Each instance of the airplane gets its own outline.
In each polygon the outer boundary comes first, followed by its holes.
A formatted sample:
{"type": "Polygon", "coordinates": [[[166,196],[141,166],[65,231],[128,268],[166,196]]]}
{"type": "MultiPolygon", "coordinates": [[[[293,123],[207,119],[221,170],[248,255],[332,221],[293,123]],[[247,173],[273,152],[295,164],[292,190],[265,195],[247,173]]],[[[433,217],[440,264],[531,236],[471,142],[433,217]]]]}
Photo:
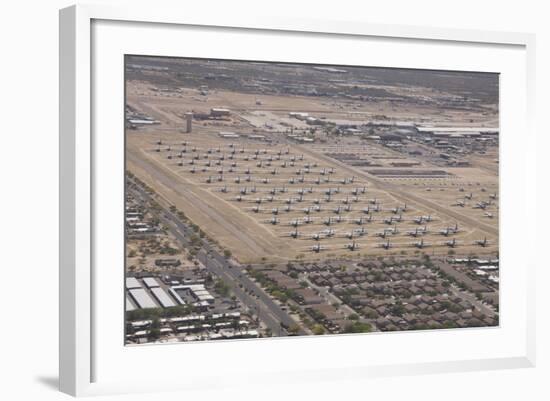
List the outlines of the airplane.
{"type": "Polygon", "coordinates": [[[384,231],[386,231],[390,234],[395,235],[399,233],[399,231],[397,227],[398,226],[394,226],[394,227],[384,229],[384,231]]]}
{"type": "Polygon", "coordinates": [[[273,215],[278,215],[279,211],[278,208],[273,208],[271,212],[273,215]]]}
{"type": "Polygon", "coordinates": [[[349,238],[347,239],[352,239],[354,238],[354,234],[353,231],[348,232],[344,233],[344,235],[342,236],[349,238]]]}
{"type": "Polygon", "coordinates": [[[454,248],[457,244],[456,240],[454,237],[453,239],[445,242],[445,245],[450,246],[448,247],[454,248]]]}
{"type": "Polygon", "coordinates": [[[294,227],[296,227],[302,224],[301,223],[299,220],[295,219],[289,222],[289,226],[290,225],[294,227]]]}
{"type": "Polygon", "coordinates": [[[489,218],[493,218],[493,214],[489,212],[485,212],[484,215],[484,216],[489,218]]]}
{"type": "Polygon", "coordinates": [[[395,214],[397,214],[403,211],[403,212],[407,210],[407,206],[405,203],[403,207],[396,206],[398,207],[396,207],[391,209],[391,211],[395,214]]]}
{"type": "Polygon", "coordinates": [[[480,201],[482,202],[477,202],[475,206],[472,208],[477,209],[486,209],[489,204],[490,203],[488,203],[484,201],[480,201]]]}
{"type": "Polygon", "coordinates": [[[360,193],[364,194],[366,191],[366,187],[361,187],[363,188],[356,188],[351,191],[352,195],[358,195],[360,193]]]}
{"type": "Polygon", "coordinates": [[[254,206],[252,209],[253,212],[255,213],[259,213],[261,210],[259,206],[254,206]]]}
{"type": "Polygon", "coordinates": [[[318,253],[319,252],[325,248],[323,247],[319,244],[315,244],[311,247],[311,251],[318,253]]]}
{"type": "Polygon", "coordinates": [[[375,205],[378,204],[377,198],[373,198],[375,199],[370,199],[368,202],[371,204],[375,205]]]}
{"type": "Polygon", "coordinates": [[[303,222],[306,224],[312,223],[313,221],[313,220],[309,215],[303,219],[303,222]]]}
{"type": "Polygon", "coordinates": [[[352,202],[357,202],[358,200],[358,198],[356,197],[352,197],[350,201],[350,199],[348,195],[346,198],[342,200],[342,203],[347,205],[351,203],[352,202]]]}
{"type": "Polygon", "coordinates": [[[351,251],[353,251],[359,248],[359,246],[354,240],[352,243],[346,244],[346,248],[351,251]]]}
{"type": "Polygon", "coordinates": [[[473,195],[473,193],[468,194],[470,195],[465,195],[464,198],[470,200],[472,199],[473,195]]]}
{"type": "Polygon", "coordinates": [[[323,234],[327,237],[333,237],[335,233],[336,232],[332,229],[327,229],[320,232],[323,234]]]}
{"type": "Polygon", "coordinates": [[[367,205],[367,207],[362,209],[363,213],[368,214],[369,214],[371,210],[370,209],[367,205]]]}
{"type": "Polygon", "coordinates": [[[236,201],[241,202],[242,200],[242,196],[238,195],[235,199],[236,201]]]}
{"type": "Polygon", "coordinates": [[[392,224],[395,222],[401,222],[402,220],[402,215],[396,216],[398,217],[393,216],[384,219],[384,223],[391,225],[392,224]]]}
{"type": "Polygon", "coordinates": [[[483,247],[487,246],[488,244],[487,238],[486,237],[482,240],[477,240],[473,243],[476,245],[479,245],[483,247]]]}
{"type": "Polygon", "coordinates": [[[418,227],[413,231],[409,231],[407,234],[414,237],[419,237],[417,236],[423,235],[427,233],[427,226],[425,226],[424,229],[419,229],[418,227]]]}
{"type": "Polygon", "coordinates": [[[277,216],[273,216],[270,221],[271,224],[274,225],[278,224],[279,222],[279,220],[275,217],[277,216]]]}
{"type": "Polygon", "coordinates": [[[414,219],[414,221],[415,223],[420,225],[421,224],[424,222],[431,222],[432,220],[431,214],[427,216],[419,216],[414,219]]]}
{"type": "Polygon", "coordinates": [[[325,219],[324,224],[328,226],[330,226],[332,223],[332,219],[331,217],[327,217],[329,218],[325,219]]]}
{"type": "Polygon", "coordinates": [[[381,238],[386,238],[388,234],[392,233],[386,229],[385,229],[381,232],[377,232],[375,235],[381,238]]]}
{"type": "Polygon", "coordinates": [[[420,249],[424,248],[424,246],[428,246],[429,244],[424,242],[424,239],[421,239],[421,240],[412,244],[414,246],[420,249]]]}
{"type": "Polygon", "coordinates": [[[206,179],[206,183],[211,183],[212,181],[212,177],[210,176],[206,179]]]}
{"type": "Polygon", "coordinates": [[[291,207],[290,205],[286,205],[284,209],[285,212],[289,212],[291,211],[291,207]]]}
{"type": "Polygon", "coordinates": [[[367,233],[364,228],[359,229],[353,230],[350,232],[345,233],[345,236],[350,239],[353,239],[355,235],[356,236],[363,236],[367,234],[367,233]]]}
{"type": "Polygon", "coordinates": [[[391,248],[392,246],[389,239],[385,242],[380,244],[381,247],[387,250],[391,248]]]}
{"type": "Polygon", "coordinates": [[[491,199],[496,199],[497,197],[497,195],[498,194],[494,193],[489,195],[491,199]]]}
{"type": "Polygon", "coordinates": [[[355,223],[359,225],[363,225],[365,221],[366,220],[362,217],[358,218],[360,219],[355,220],[355,223]]]}
{"type": "Polygon", "coordinates": [[[289,233],[292,238],[297,238],[302,235],[301,234],[301,233],[298,232],[297,227],[296,230],[293,232],[289,233]]]}
{"type": "Polygon", "coordinates": [[[461,200],[457,200],[456,203],[452,204],[452,206],[456,206],[463,207],[465,206],[465,202],[461,200]]]}
{"type": "Polygon", "coordinates": [[[455,234],[459,231],[457,222],[456,224],[455,222],[455,227],[446,227],[445,229],[441,230],[440,229],[440,234],[447,236],[451,234],[455,234]]]}

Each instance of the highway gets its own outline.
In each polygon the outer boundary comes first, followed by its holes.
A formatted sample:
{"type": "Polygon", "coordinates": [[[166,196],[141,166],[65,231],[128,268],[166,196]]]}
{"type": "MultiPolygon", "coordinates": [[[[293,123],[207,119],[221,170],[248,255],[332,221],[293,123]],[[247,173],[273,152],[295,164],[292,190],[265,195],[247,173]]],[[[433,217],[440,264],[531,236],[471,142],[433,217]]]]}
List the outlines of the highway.
{"type": "MultiPolygon", "coordinates": [[[[269,327],[274,335],[286,337],[287,333],[283,326],[288,327],[296,323],[271,297],[245,274],[243,274],[240,267],[232,266],[225,257],[210,245],[206,239],[202,239],[202,248],[197,254],[198,260],[204,265],[207,270],[227,283],[236,297],[258,315],[259,319],[269,327]]],[[[182,244],[189,246],[188,238],[195,233],[192,229],[179,219],[177,215],[164,207],[162,211],[158,216],[162,222],[182,244]]],[[[137,184],[128,190],[135,195],[147,201],[151,199],[150,195],[137,184]]],[[[302,335],[307,333],[301,330],[297,333],[302,335]]]]}

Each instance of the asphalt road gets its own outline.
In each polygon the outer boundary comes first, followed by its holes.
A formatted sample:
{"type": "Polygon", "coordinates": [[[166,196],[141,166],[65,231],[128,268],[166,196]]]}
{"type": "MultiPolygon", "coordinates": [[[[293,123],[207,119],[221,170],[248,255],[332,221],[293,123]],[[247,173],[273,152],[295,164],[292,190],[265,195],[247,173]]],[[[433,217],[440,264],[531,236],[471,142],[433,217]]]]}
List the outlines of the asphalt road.
{"type": "MultiPolygon", "coordinates": [[[[232,267],[225,257],[210,245],[207,240],[202,239],[202,249],[197,253],[197,257],[201,263],[205,266],[208,271],[221,278],[230,286],[232,291],[241,302],[257,313],[259,317],[271,330],[274,335],[285,336],[288,334],[281,325],[281,323],[287,327],[295,323],[294,319],[269,297],[260,287],[247,276],[241,272],[241,268],[236,266],[232,267]]],[[[175,237],[185,245],[189,245],[188,237],[194,234],[194,231],[184,223],[173,213],[169,210],[164,208],[159,216],[160,220],[168,227],[175,237]]],[[[136,185],[136,188],[132,191],[145,200],[150,200],[150,195],[146,193],[143,189],[136,185]]],[[[302,335],[306,334],[302,329],[298,334],[302,335]]]]}

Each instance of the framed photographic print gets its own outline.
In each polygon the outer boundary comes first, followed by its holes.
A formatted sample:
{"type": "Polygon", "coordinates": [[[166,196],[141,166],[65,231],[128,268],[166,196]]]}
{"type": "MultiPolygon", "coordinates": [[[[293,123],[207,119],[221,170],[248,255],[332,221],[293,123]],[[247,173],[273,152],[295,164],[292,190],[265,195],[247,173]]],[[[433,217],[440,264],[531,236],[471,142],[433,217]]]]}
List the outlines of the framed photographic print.
{"type": "Polygon", "coordinates": [[[265,386],[292,380],[360,379],[383,375],[532,366],[534,362],[534,290],[528,236],[536,212],[527,199],[534,193],[534,134],[531,130],[534,42],[532,35],[284,19],[228,19],[215,13],[207,17],[79,5],[61,11],[60,148],[61,161],[60,366],[61,390],[74,395],[240,385],[242,374],[265,386]]]}

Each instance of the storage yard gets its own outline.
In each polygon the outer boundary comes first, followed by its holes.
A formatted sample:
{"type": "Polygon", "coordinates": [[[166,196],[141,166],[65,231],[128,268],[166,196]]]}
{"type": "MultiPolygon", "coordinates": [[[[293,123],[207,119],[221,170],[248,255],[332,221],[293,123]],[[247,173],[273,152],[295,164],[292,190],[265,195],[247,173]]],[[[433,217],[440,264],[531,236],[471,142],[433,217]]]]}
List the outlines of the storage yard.
{"type": "MultiPolygon", "coordinates": [[[[175,256],[179,263],[168,267],[168,275],[192,274],[190,282],[207,273],[217,275],[205,259],[215,250],[220,256],[220,275],[225,262],[237,266],[238,275],[223,271],[237,309],[256,321],[254,336],[315,333],[321,324],[324,332],[342,332],[351,313],[374,330],[494,325],[498,318],[498,270],[475,268],[477,259],[498,260],[499,195],[498,174],[498,81],[495,96],[494,79],[464,72],[458,81],[462,86],[453,86],[453,77],[433,76],[427,85],[420,74],[404,74],[395,85],[384,69],[336,68],[320,69],[313,66],[147,58],[136,57],[127,64],[126,164],[130,191],[126,211],[128,256],[126,269],[134,275],[154,274],[142,279],[143,287],[127,283],[127,310],[182,307],[180,301],[219,314],[218,295],[202,283],[175,282],[167,286],[162,278],[167,271],[159,260],[161,248],[175,256]],[[431,316],[446,308],[430,308],[429,319],[418,319],[418,303],[430,306],[439,295],[438,303],[457,304],[443,321],[431,316]],[[192,226],[209,251],[183,244],[173,225],[192,226]],[[406,305],[411,321],[388,319],[381,298],[386,282],[388,311],[406,305]],[[350,263],[345,271],[368,271],[353,276],[352,293],[345,282],[329,283],[334,276],[342,279],[340,265],[350,263]],[[276,315],[288,322],[278,327],[275,321],[262,321],[262,308],[274,309],[270,302],[276,302],[276,315]],[[403,294],[396,296],[395,283],[409,280],[433,280],[424,291],[425,285],[401,285],[403,294]],[[398,276],[380,280],[380,259],[385,267],[390,259],[398,276]],[[278,285],[273,296],[273,278],[300,277],[290,289],[278,285]],[[482,302],[491,306],[483,306],[483,318],[470,316],[473,304],[482,302]],[[448,259],[468,259],[468,271],[448,259]],[[252,298],[265,297],[260,306],[249,305],[252,298]],[[324,324],[316,312],[334,317],[324,324]],[[175,218],[167,219],[159,210],[169,210],[175,218]],[[463,289],[447,291],[451,283],[463,289]],[[254,286],[240,295],[241,286],[254,286]],[[345,305],[336,311],[333,304],[345,305]],[[290,296],[277,296],[290,290],[290,296]],[[310,272],[306,266],[318,266],[310,272]]],[[[218,331],[194,330],[199,339],[217,338],[218,331]]],[[[177,341],[178,328],[165,322],[159,329],[171,329],[177,341]]],[[[233,336],[251,336],[235,325],[233,336]]]]}

